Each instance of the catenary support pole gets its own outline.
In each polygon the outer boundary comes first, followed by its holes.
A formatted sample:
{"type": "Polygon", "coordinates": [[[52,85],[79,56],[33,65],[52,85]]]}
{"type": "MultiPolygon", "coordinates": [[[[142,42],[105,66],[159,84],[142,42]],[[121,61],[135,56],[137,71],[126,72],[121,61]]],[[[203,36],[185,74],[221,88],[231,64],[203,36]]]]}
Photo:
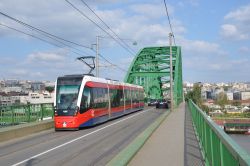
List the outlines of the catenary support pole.
{"type": "Polygon", "coordinates": [[[171,106],[170,110],[172,111],[174,110],[174,106],[173,93],[173,72],[172,57],[172,38],[173,34],[171,33],[169,33],[169,38],[170,52],[170,94],[171,102],[171,106]]]}
{"type": "Polygon", "coordinates": [[[99,77],[99,36],[96,36],[96,77],[99,77]]]}

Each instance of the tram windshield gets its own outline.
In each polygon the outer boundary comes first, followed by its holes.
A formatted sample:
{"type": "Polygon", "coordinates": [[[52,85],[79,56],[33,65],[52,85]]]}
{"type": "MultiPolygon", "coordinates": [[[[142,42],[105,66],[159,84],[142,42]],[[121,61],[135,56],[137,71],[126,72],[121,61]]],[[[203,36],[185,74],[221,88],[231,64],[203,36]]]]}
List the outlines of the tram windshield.
{"type": "Polygon", "coordinates": [[[58,78],[57,82],[57,86],[56,103],[56,107],[58,115],[73,115],[75,111],[77,104],[78,95],[82,79],[83,78],[70,78],[64,77],[66,78],[60,77],[62,78],[58,78]]]}

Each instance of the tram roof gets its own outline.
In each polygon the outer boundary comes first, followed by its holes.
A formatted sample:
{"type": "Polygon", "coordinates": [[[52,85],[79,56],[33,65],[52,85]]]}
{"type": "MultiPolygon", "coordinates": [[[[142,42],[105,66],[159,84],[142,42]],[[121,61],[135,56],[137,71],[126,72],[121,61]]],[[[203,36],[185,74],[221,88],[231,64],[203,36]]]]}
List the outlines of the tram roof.
{"type": "Polygon", "coordinates": [[[71,75],[66,75],[58,77],[59,78],[82,78],[87,80],[85,81],[91,81],[104,83],[116,85],[128,86],[138,88],[142,88],[142,86],[132,84],[121,82],[117,81],[119,80],[114,80],[106,78],[95,77],[95,76],[87,74],[73,74],[71,75]]]}

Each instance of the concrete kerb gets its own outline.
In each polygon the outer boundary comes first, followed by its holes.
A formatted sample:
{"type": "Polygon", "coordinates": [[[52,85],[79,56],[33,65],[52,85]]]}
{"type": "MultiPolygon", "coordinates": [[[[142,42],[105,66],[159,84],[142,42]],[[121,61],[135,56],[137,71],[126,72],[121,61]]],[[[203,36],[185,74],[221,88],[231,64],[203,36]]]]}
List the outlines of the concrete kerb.
{"type": "Polygon", "coordinates": [[[166,118],[170,113],[170,111],[167,111],[162,115],[152,124],[146,129],[138,136],[124,149],[113,158],[106,166],[123,166],[127,165],[130,161],[135,155],[142,147],[148,139],[153,133],[160,125],[166,118]]]}
{"type": "Polygon", "coordinates": [[[1,142],[25,136],[38,132],[49,129],[54,127],[54,120],[43,120],[45,121],[38,122],[34,122],[26,124],[22,124],[20,125],[3,128],[0,131],[0,142],[1,142]]]}

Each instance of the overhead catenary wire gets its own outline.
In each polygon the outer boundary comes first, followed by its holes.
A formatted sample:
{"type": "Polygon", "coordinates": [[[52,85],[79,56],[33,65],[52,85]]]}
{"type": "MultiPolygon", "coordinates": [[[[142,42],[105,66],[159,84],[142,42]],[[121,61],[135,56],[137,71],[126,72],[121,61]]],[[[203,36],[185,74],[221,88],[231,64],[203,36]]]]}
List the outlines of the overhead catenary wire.
{"type": "Polygon", "coordinates": [[[117,65],[114,64],[108,60],[103,56],[100,54],[99,55],[100,57],[108,63],[113,66],[114,66],[124,72],[126,72],[128,71],[122,68],[117,65]]]}
{"type": "MultiPolygon", "coordinates": [[[[0,25],[7,28],[17,32],[21,33],[30,37],[32,37],[39,40],[54,46],[61,48],[66,48],[62,46],[47,40],[40,37],[36,36],[32,34],[30,34],[21,30],[19,30],[17,29],[4,24],[0,23],[0,25]]],[[[71,50],[72,53],[83,56],[83,55],[77,52],[71,50]]],[[[88,53],[84,52],[81,50],[81,53],[82,51],[85,55],[89,55],[88,53]]]]}
{"type": "Polygon", "coordinates": [[[81,14],[82,16],[86,18],[91,22],[97,26],[99,28],[105,33],[109,36],[115,41],[128,52],[132,55],[134,56],[136,54],[134,53],[122,44],[120,44],[122,43],[118,40],[108,32],[102,27],[100,25],[94,21],[89,17],[85,14],[78,8],[73,4],[67,0],[65,0],[68,4],[81,14]]]}
{"type": "MultiPolygon", "coordinates": [[[[23,34],[28,36],[39,40],[52,45],[60,48],[64,48],[64,47],[52,42],[39,37],[32,34],[30,34],[21,30],[19,30],[17,29],[4,24],[0,23],[0,25],[4,27],[12,30],[23,34]]],[[[112,63],[103,56],[101,55],[99,56],[103,59],[112,66],[113,66],[124,72],[128,72],[126,70],[112,63]]],[[[71,52],[77,55],[83,56],[83,55],[77,52],[71,50],[71,52]]],[[[84,52],[84,55],[89,55],[89,54],[84,52]]]]}
{"type": "MultiPolygon", "coordinates": [[[[28,29],[34,30],[40,34],[41,34],[53,40],[54,40],[59,43],[63,44],[65,46],[75,50],[83,52],[86,55],[91,55],[87,53],[61,41],[62,40],[66,42],[66,41],[73,44],[86,48],[90,49],[92,51],[94,50],[90,47],[85,46],[60,37],[52,34],[40,29],[26,23],[8,15],[0,11],[0,15],[4,16],[24,26],[30,28],[28,29]]],[[[21,30],[19,30],[17,29],[4,24],[0,23],[0,25],[7,28],[12,30],[23,34],[37,39],[44,42],[60,48],[64,48],[65,47],[61,46],[60,45],[42,38],[34,35],[35,34],[30,34],[21,30]]],[[[127,71],[123,69],[116,65],[115,65],[109,61],[101,55],[99,56],[102,57],[107,62],[113,66],[114,66],[122,71],[127,71]]],[[[83,55],[75,51],[71,50],[71,52],[78,55],[83,56],[83,55]]]]}
{"type": "Polygon", "coordinates": [[[28,24],[13,17],[0,11],[0,13],[1,15],[6,17],[22,25],[38,32],[41,34],[42,34],[52,39],[57,41],[58,42],[62,43],[62,41],[69,43],[85,48],[91,49],[92,48],[78,43],[77,43],[63,38],[52,34],[43,30],[40,29],[28,24]]]}
{"type": "MultiPolygon", "coordinates": [[[[12,30],[23,34],[34,38],[47,43],[57,47],[63,48],[65,48],[57,44],[44,39],[28,33],[17,29],[4,24],[0,23],[0,25],[7,28],[12,30]]],[[[121,68],[118,66],[112,63],[101,55],[99,56],[103,59],[112,66],[113,66],[119,69],[124,72],[128,72],[125,69],[121,68]]],[[[73,51],[72,51],[73,53],[78,55],[83,56],[83,55],[77,52],[73,51]]],[[[85,55],[89,55],[90,54],[84,53],[85,55]]]]}
{"type": "Polygon", "coordinates": [[[0,25],[4,27],[12,30],[23,34],[37,39],[39,40],[47,43],[53,45],[57,47],[61,47],[62,46],[55,44],[57,43],[53,43],[44,39],[43,39],[32,34],[30,34],[28,33],[17,29],[4,24],[0,23],[0,25]]]}
{"type": "Polygon", "coordinates": [[[135,52],[127,43],[123,41],[124,40],[120,38],[117,33],[112,30],[112,28],[110,28],[110,27],[107,23],[106,24],[104,20],[103,22],[103,19],[97,14],[96,13],[84,0],[79,0],[95,15],[109,30],[125,45],[125,46],[135,53],[135,52]]]}
{"type": "Polygon", "coordinates": [[[167,0],[163,0],[164,2],[166,12],[168,20],[169,26],[170,26],[170,30],[173,36],[174,42],[175,47],[176,46],[175,37],[175,35],[174,35],[172,26],[169,15],[167,6],[166,1],[167,0]]]}

